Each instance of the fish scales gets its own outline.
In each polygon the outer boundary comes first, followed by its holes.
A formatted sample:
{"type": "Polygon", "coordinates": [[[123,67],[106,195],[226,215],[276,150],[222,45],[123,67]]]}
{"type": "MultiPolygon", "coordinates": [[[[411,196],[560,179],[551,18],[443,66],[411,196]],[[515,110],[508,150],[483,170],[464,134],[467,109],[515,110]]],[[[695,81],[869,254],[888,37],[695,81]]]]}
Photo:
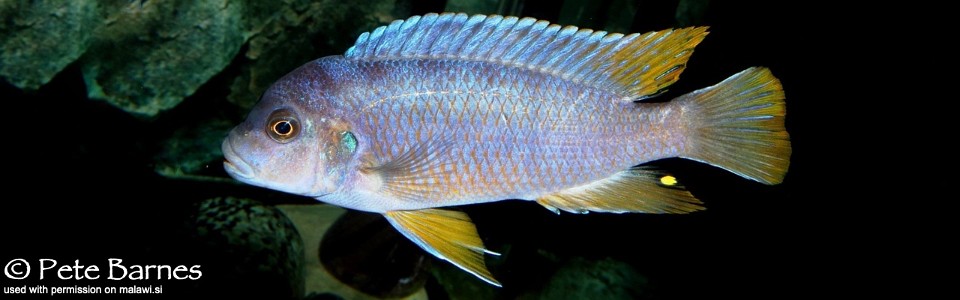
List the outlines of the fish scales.
{"type": "Polygon", "coordinates": [[[620,101],[622,96],[539,72],[489,63],[451,60],[409,60],[403,61],[352,62],[343,62],[344,72],[379,75],[354,84],[354,103],[349,104],[359,115],[358,132],[368,133],[371,141],[385,141],[372,146],[385,158],[396,157],[423,143],[447,147],[433,171],[435,189],[413,201],[456,203],[502,200],[506,198],[533,199],[545,193],[594,181],[639,163],[677,155],[683,139],[672,138],[661,120],[667,117],[662,104],[637,105],[620,101]]]}

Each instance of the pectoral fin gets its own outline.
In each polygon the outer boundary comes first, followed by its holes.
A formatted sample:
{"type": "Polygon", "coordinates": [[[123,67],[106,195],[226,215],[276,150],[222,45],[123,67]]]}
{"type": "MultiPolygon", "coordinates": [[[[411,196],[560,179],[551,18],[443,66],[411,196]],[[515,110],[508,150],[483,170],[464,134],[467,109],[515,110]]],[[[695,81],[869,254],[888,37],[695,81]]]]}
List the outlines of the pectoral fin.
{"type": "Polygon", "coordinates": [[[450,149],[449,144],[445,139],[439,137],[426,142],[418,143],[395,156],[386,157],[386,154],[381,154],[378,158],[379,162],[374,166],[361,169],[363,173],[379,176],[383,183],[383,192],[398,198],[413,201],[420,201],[426,198],[430,198],[430,194],[437,192],[439,182],[447,175],[449,162],[443,158],[450,149]]]}
{"type": "Polygon", "coordinates": [[[455,211],[436,209],[424,209],[412,211],[389,211],[384,214],[388,221],[405,236],[430,253],[449,262],[491,284],[500,287],[501,285],[486,268],[483,255],[485,253],[500,255],[485,249],[473,223],[465,213],[455,211]]]}
{"type": "Polygon", "coordinates": [[[560,210],[576,213],[586,213],[590,211],[619,213],[630,212],[653,213],[687,213],[703,209],[702,203],[676,182],[676,178],[648,168],[636,168],[622,171],[610,177],[587,184],[537,198],[537,202],[553,212],[560,210]]]}

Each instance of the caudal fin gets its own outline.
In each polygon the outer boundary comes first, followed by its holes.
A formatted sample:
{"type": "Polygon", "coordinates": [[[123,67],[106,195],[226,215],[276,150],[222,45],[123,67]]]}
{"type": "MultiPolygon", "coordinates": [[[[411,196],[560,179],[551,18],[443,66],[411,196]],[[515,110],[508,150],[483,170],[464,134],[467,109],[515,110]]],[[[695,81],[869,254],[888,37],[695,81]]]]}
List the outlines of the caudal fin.
{"type": "Polygon", "coordinates": [[[690,93],[677,98],[688,112],[692,112],[687,150],[683,157],[707,163],[730,171],[744,177],[766,184],[777,184],[783,181],[790,163],[791,145],[784,125],[785,107],[783,89],[778,79],[766,68],[756,67],[744,70],[713,86],[690,93]]]}

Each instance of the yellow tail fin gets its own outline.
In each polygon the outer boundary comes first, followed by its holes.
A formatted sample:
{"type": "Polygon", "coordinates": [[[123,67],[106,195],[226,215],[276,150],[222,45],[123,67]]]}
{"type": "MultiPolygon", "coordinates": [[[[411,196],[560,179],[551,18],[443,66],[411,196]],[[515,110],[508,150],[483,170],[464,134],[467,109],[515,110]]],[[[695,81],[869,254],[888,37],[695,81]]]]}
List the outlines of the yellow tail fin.
{"type": "Polygon", "coordinates": [[[685,110],[692,113],[688,135],[688,145],[683,157],[711,164],[730,171],[744,177],[766,184],[777,184],[783,181],[789,166],[791,151],[789,136],[784,126],[785,106],[783,89],[778,79],[766,68],[749,68],[713,86],[684,95],[676,99],[685,110]]]}

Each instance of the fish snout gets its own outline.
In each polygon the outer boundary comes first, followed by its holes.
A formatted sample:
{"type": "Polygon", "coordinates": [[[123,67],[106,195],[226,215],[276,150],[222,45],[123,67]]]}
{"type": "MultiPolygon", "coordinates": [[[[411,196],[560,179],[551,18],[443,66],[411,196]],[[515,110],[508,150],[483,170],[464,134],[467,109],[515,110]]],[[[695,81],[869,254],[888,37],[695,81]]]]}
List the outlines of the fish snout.
{"type": "Polygon", "coordinates": [[[229,137],[222,143],[221,147],[224,157],[224,168],[228,174],[236,179],[241,180],[250,179],[254,177],[254,169],[238,155],[237,155],[231,142],[233,139],[229,137]]]}

